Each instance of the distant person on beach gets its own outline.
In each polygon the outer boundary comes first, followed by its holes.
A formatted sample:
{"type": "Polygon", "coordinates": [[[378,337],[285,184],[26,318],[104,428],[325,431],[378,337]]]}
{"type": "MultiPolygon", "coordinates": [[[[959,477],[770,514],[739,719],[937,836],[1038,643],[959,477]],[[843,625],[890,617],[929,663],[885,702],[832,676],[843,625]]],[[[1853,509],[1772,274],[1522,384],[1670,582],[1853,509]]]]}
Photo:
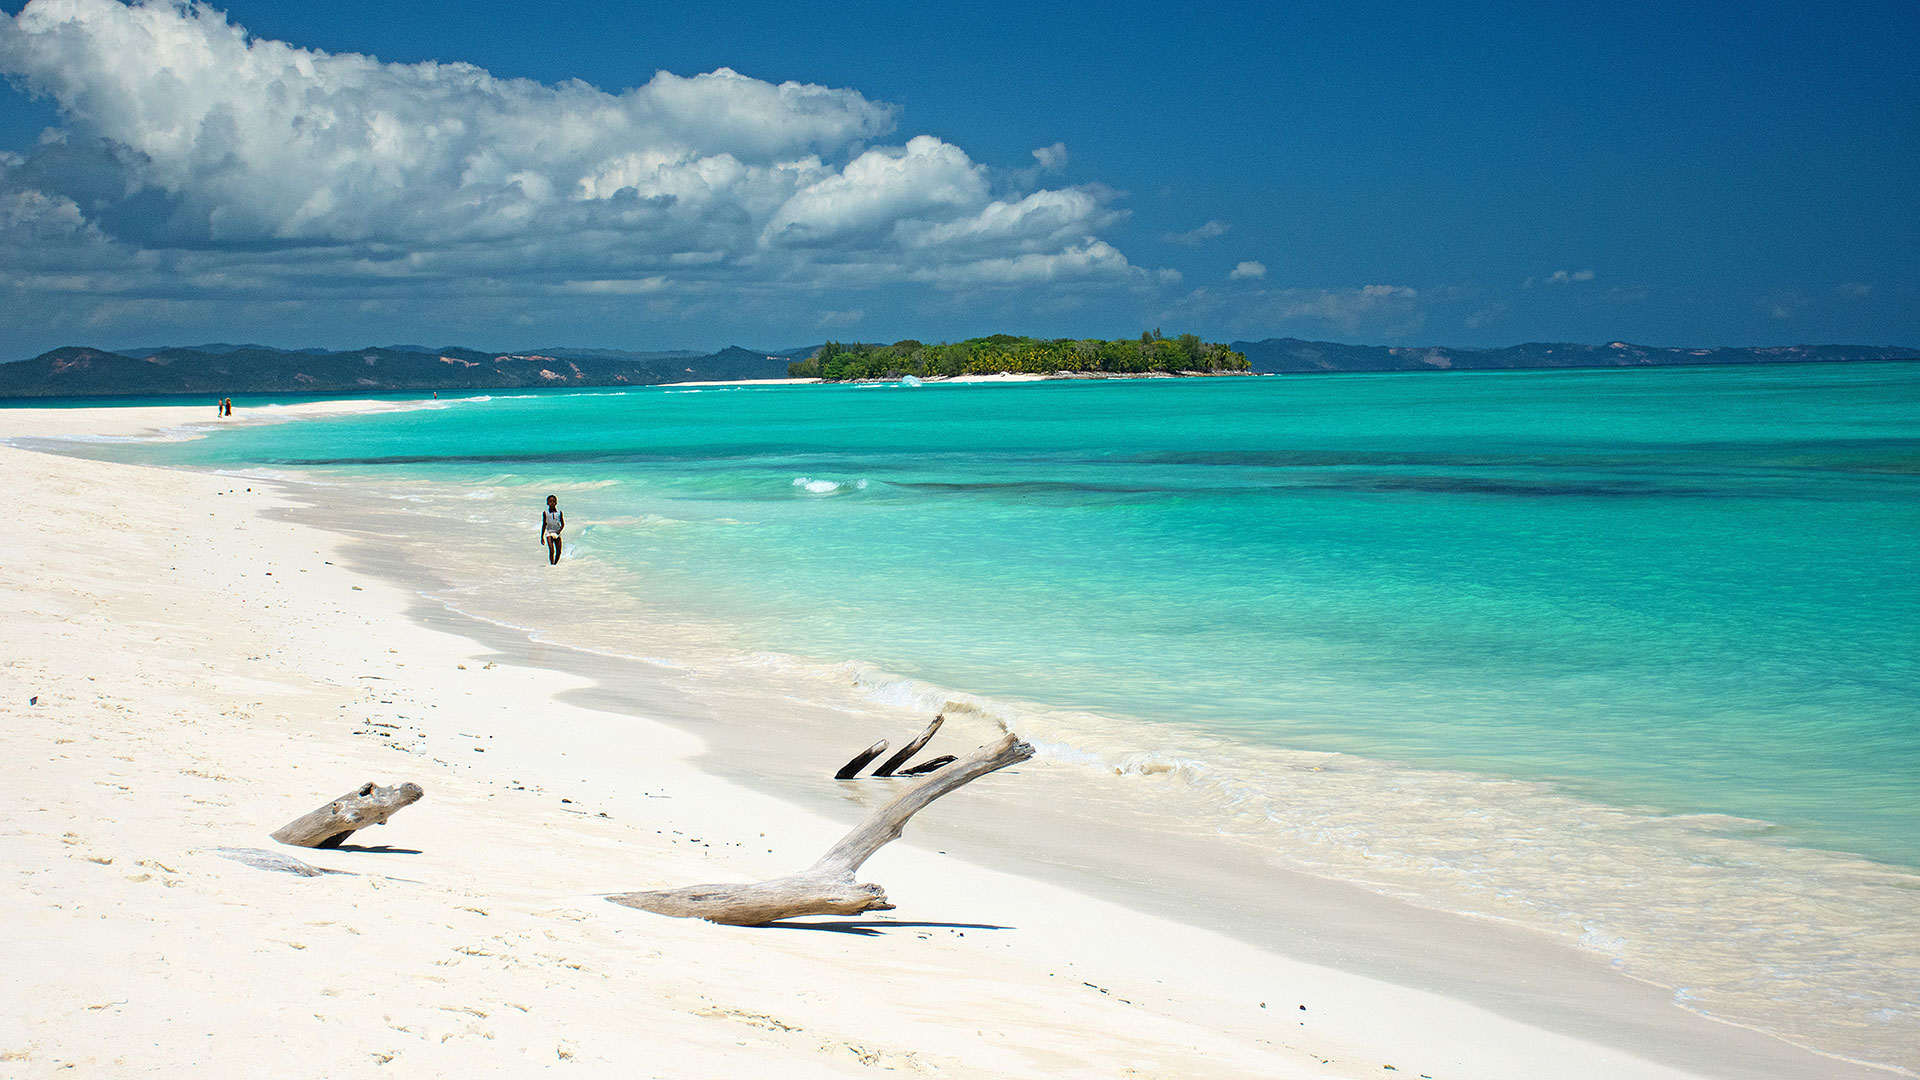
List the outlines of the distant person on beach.
{"type": "Polygon", "coordinates": [[[564,528],[564,516],[557,506],[557,496],[549,495],[546,501],[546,507],[542,515],[541,530],[542,538],[548,549],[550,565],[557,563],[561,555],[562,547],[561,534],[564,528]]]}

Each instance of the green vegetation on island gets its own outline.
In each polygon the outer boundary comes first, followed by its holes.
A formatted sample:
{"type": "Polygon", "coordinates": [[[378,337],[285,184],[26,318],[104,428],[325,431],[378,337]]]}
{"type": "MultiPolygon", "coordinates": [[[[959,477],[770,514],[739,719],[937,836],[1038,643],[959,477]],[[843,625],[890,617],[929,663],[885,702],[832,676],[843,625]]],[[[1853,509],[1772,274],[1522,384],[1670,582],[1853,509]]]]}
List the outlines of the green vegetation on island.
{"type": "Polygon", "coordinates": [[[1134,339],[1039,339],[999,334],[948,344],[929,345],[910,339],[887,345],[827,342],[815,356],[788,365],[788,377],[832,380],[950,377],[968,375],[1086,373],[1125,375],[1197,372],[1245,372],[1251,369],[1246,357],[1223,344],[1204,342],[1192,333],[1165,338],[1157,328],[1134,339]]]}

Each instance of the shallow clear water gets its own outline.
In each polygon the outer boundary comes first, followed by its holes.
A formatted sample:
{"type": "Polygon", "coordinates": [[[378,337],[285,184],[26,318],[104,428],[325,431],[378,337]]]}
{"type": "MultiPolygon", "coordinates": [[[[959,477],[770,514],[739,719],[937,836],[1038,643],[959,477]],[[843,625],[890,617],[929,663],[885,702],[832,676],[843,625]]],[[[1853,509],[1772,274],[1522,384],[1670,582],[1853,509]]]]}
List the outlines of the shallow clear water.
{"type": "Polygon", "coordinates": [[[872,723],[841,696],[1010,726],[1086,776],[1053,792],[1105,821],[1136,813],[1192,825],[1242,858],[1329,875],[1425,906],[1503,919],[1557,935],[1675,993],[1674,1002],[1847,1057],[1920,1065],[1920,363],[1868,365],[961,385],[658,388],[443,401],[417,411],[223,429],[204,439],[87,450],[136,460],[298,475],[446,580],[439,600],[559,642],[669,661],[709,693],[764,682],[763,702],[823,701],[870,742],[872,723]],[[568,516],[568,558],[551,569],[537,540],[538,507],[552,491],[568,516]]]}
{"type": "Polygon", "coordinates": [[[211,465],[317,465],[512,490],[532,522],[541,485],[601,484],[565,492],[574,554],[632,570],[651,602],[707,615],[731,629],[736,648],[869,663],[944,686],[1077,710],[1186,724],[1239,739],[1542,780],[1600,801],[1666,812],[1713,812],[1772,822],[1783,838],[1920,866],[1920,365],[1893,365],[982,385],[691,388],[495,399],[428,411],[238,430],[163,450],[169,459],[211,465]]]}

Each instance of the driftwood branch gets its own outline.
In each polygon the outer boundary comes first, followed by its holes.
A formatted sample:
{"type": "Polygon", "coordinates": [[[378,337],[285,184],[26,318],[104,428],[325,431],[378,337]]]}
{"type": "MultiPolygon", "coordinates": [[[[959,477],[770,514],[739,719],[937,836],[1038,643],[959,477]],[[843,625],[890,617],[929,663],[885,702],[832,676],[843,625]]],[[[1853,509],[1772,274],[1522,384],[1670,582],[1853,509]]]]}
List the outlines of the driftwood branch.
{"type": "MultiPolygon", "coordinates": [[[[936,715],[922,733],[897,752],[889,757],[871,773],[871,778],[915,777],[937,770],[957,760],[953,755],[942,755],[906,768],[902,767],[931,740],[944,723],[944,715],[936,715]]],[[[833,776],[838,780],[856,779],[861,769],[874,760],[888,748],[888,741],[883,739],[856,756],[840,768],[833,776]]]]}
{"type": "Polygon", "coordinates": [[[907,763],[911,757],[927,744],[944,723],[944,715],[936,715],[928,727],[905,747],[889,758],[871,774],[876,777],[890,777],[898,769],[907,763]]]}
{"type": "Polygon", "coordinates": [[[889,744],[887,740],[882,739],[852,759],[835,774],[835,779],[843,780],[855,778],[859,771],[885,751],[889,744]]]}
{"type": "Polygon", "coordinates": [[[615,903],[670,916],[699,918],[730,925],[754,925],[805,915],[849,915],[892,908],[881,885],[855,882],[856,871],[881,847],[899,837],[908,820],[931,802],[977,778],[1033,757],[1033,748],[1010,733],[995,743],[981,748],[936,773],[917,780],[877,810],[806,870],[781,878],[750,884],[709,884],[664,891],[615,894],[606,898],[615,903]]]}
{"type": "Polygon", "coordinates": [[[394,814],[423,797],[423,789],[410,781],[394,787],[378,787],[371,782],[289,823],[271,834],[272,838],[284,844],[312,848],[336,848],[354,832],[365,827],[384,824],[394,814]]]}

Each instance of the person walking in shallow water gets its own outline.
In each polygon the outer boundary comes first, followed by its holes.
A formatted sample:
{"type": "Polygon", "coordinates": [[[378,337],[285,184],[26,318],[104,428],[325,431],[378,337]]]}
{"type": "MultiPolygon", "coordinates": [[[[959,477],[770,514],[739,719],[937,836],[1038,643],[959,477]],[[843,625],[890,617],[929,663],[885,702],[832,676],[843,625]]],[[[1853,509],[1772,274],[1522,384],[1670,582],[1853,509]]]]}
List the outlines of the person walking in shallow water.
{"type": "Polygon", "coordinates": [[[557,496],[549,495],[546,501],[546,507],[542,514],[541,531],[542,538],[548,549],[550,565],[557,563],[561,555],[562,547],[561,534],[564,528],[564,516],[557,506],[557,496]]]}

